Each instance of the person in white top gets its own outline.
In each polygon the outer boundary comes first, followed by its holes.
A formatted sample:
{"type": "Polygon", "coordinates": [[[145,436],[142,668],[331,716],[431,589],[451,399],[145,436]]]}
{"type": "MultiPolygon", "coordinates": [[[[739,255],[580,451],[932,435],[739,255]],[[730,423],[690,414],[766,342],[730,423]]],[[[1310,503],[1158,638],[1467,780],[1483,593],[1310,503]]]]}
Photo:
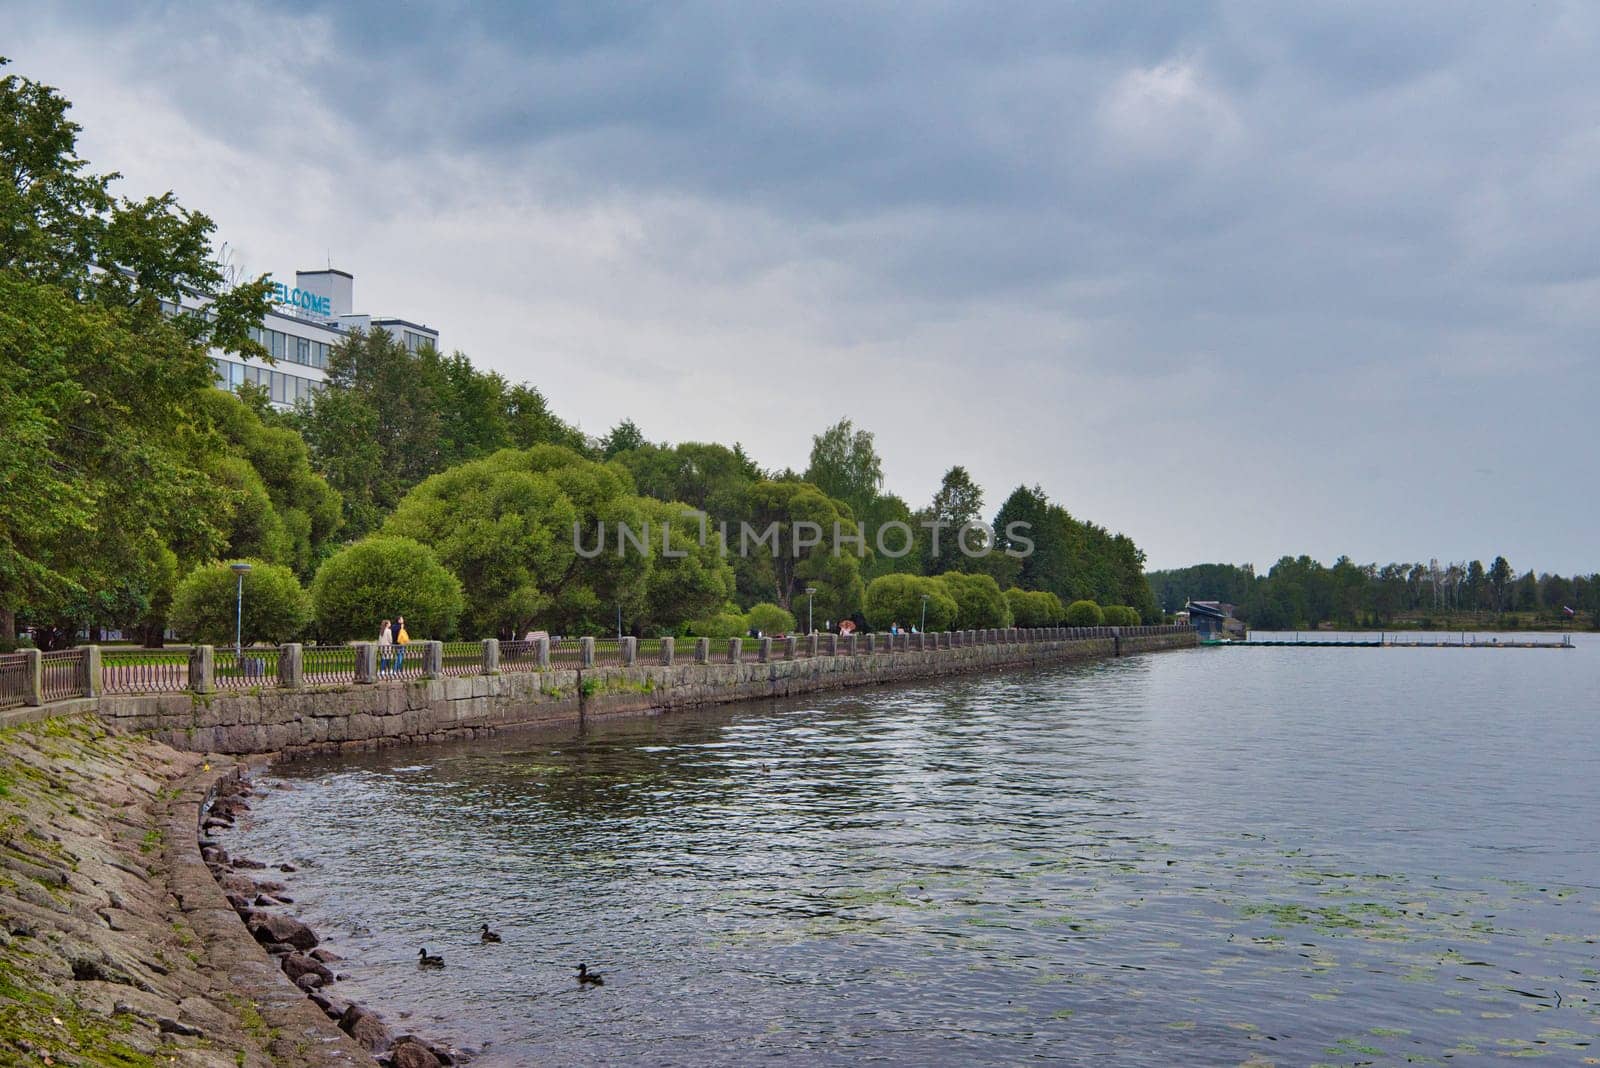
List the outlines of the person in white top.
{"type": "Polygon", "coordinates": [[[390,620],[384,619],[381,626],[378,642],[379,665],[380,669],[379,674],[381,678],[389,672],[394,650],[393,637],[390,620]]]}

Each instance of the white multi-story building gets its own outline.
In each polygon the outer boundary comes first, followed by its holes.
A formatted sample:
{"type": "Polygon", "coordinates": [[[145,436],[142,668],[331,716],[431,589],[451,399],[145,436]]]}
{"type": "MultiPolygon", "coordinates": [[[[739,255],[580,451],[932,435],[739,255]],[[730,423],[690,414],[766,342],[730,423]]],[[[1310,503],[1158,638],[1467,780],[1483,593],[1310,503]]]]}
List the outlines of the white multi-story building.
{"type": "Polygon", "coordinates": [[[331,268],[323,270],[296,272],[294,287],[275,282],[273,308],[252,335],[273,356],[272,364],[217,351],[212,358],[222,387],[234,390],[245,381],[266,387],[273,404],[288,407],[302,400],[310,401],[325,384],[329,352],[355,331],[385,330],[410,351],[439,346],[438,330],[404,319],[354,313],[352,274],[331,268]]]}

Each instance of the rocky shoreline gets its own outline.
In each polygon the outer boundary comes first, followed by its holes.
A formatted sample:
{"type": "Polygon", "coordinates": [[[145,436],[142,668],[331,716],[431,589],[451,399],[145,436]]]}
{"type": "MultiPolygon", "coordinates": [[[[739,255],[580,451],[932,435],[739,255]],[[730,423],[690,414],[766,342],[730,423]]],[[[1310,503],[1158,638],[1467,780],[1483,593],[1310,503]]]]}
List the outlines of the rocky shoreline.
{"type": "Polygon", "coordinates": [[[334,985],[347,976],[335,968],[343,958],[322,945],[317,933],[284,910],[294,902],[285,884],[266,876],[270,871],[291,875],[297,868],[287,861],[271,865],[251,858],[231,857],[215,834],[232,828],[241,813],[250,811],[254,787],[242,767],[218,777],[203,808],[197,842],[199,853],[226,899],[252,937],[275,960],[282,973],[333,1024],[376,1058],[377,1063],[395,1068],[444,1068],[469,1062],[469,1053],[407,1033],[396,1035],[375,1012],[359,1003],[338,997],[334,985]]]}

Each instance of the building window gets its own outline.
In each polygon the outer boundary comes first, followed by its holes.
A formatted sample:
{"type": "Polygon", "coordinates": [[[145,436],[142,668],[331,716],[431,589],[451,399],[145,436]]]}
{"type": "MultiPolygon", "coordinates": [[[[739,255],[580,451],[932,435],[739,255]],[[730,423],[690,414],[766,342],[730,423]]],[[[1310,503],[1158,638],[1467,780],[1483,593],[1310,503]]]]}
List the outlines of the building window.
{"type": "Polygon", "coordinates": [[[308,339],[302,338],[296,338],[296,354],[295,358],[297,362],[303,365],[309,365],[311,361],[311,343],[308,339]]]}

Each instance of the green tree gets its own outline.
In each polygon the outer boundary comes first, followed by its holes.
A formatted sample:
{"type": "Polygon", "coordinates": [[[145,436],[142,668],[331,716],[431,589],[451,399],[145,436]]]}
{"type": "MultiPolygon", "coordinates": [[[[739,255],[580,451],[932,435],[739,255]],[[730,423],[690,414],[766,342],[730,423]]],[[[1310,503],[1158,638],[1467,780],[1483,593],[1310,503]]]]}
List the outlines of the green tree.
{"type": "Polygon", "coordinates": [[[600,441],[600,451],[604,459],[611,460],[620,454],[634,451],[643,447],[647,442],[643,434],[635,423],[630,419],[624,419],[600,441]]]}
{"type": "MultiPolygon", "coordinates": [[[[928,574],[952,571],[978,571],[977,559],[964,553],[959,543],[960,532],[966,525],[981,522],[983,499],[982,493],[965,468],[958,465],[950,468],[943,477],[940,488],[936,491],[924,520],[932,525],[930,532],[938,531],[937,553],[933,551],[933,538],[929,536],[925,567],[928,574]]],[[[988,540],[970,532],[966,542],[975,549],[988,540]]]]}
{"type": "Polygon", "coordinates": [[[769,603],[760,603],[751,607],[746,616],[748,627],[768,636],[796,633],[796,620],[794,615],[780,606],[769,603]]]}
{"type": "Polygon", "coordinates": [[[1493,607],[1496,612],[1504,612],[1510,605],[1510,587],[1515,574],[1504,556],[1496,556],[1488,572],[1488,584],[1491,592],[1493,607]]]}
{"type": "Polygon", "coordinates": [[[613,628],[619,606],[626,616],[642,608],[648,592],[649,558],[636,550],[618,551],[621,523],[639,535],[646,529],[645,514],[625,470],[618,465],[596,463],[558,446],[540,446],[526,450],[505,450],[431,476],[406,495],[384,526],[383,533],[415,539],[430,547],[445,566],[463,582],[466,600],[461,629],[472,635],[513,637],[536,625],[567,633],[603,633],[613,628]]]}
{"type": "Polygon", "coordinates": [[[947,592],[958,606],[957,613],[950,628],[960,630],[1010,627],[1013,621],[1008,599],[991,575],[951,571],[939,577],[947,592]]]}
{"type": "Polygon", "coordinates": [[[1140,613],[1130,606],[1115,605],[1103,607],[1103,617],[1105,625],[1123,627],[1139,626],[1141,622],[1140,613]]]}
{"type": "Polygon", "coordinates": [[[864,588],[860,575],[860,559],[849,545],[835,553],[835,530],[846,536],[859,530],[848,505],[824,495],[816,486],[803,482],[764,481],[753,484],[748,491],[751,538],[730,533],[729,551],[739,556],[764,579],[763,585],[774,602],[792,611],[796,594],[802,595],[806,587],[815,587],[814,614],[819,619],[842,619],[859,609],[864,588]]]}
{"type": "Polygon", "coordinates": [[[230,646],[235,639],[237,611],[242,602],[242,639],[246,645],[261,641],[277,645],[295,639],[306,627],[311,617],[310,600],[291,570],[283,566],[251,560],[252,570],[243,576],[241,603],[239,577],[230,569],[231,560],[198,567],[178,583],[173,598],[171,624],[181,638],[195,642],[230,646]]]}
{"type": "Polygon", "coordinates": [[[864,514],[881,489],[884,479],[881,460],[876,451],[873,435],[865,430],[856,430],[850,419],[843,419],[814,438],[809,463],[804,479],[827,495],[848,504],[854,516],[864,514]]]}
{"type": "Polygon", "coordinates": [[[267,420],[274,418],[255,401],[217,389],[201,391],[196,400],[199,418],[221,436],[226,445],[214,468],[220,479],[235,487],[236,500],[227,523],[227,555],[258,557],[293,567],[302,578],[313,575],[342,519],[339,495],[311,467],[308,447],[296,431],[267,420]]]}
{"type": "Polygon", "coordinates": [[[939,579],[907,574],[891,574],[877,577],[867,586],[864,601],[864,614],[870,626],[877,630],[885,630],[897,622],[903,629],[919,627],[931,632],[948,630],[960,611],[956,600],[950,596],[947,585],[939,579]],[[926,624],[923,628],[924,605],[926,609],[926,624]]]}
{"type": "Polygon", "coordinates": [[[342,641],[375,638],[381,619],[405,616],[410,636],[440,640],[453,636],[465,603],[460,582],[439,562],[429,547],[409,538],[374,535],[341,549],[319,567],[310,590],[316,630],[321,641],[342,641]]]}
{"type": "Polygon", "coordinates": [[[635,630],[645,633],[671,633],[686,619],[705,616],[728,602],[736,594],[733,570],[721,555],[718,543],[708,537],[702,544],[693,512],[682,505],[640,498],[635,502],[648,527],[645,593],[642,605],[629,605],[625,611],[635,630]]]}
{"type": "Polygon", "coordinates": [[[1100,606],[1091,601],[1085,600],[1078,600],[1067,606],[1063,615],[1063,621],[1065,625],[1075,627],[1091,627],[1104,625],[1104,617],[1100,606]]]}
{"type": "Polygon", "coordinates": [[[204,466],[214,444],[194,431],[189,402],[213,382],[208,347],[261,355],[246,331],[267,308],[266,280],[226,290],[209,248],[211,220],[180,207],[170,195],[133,202],[108,193],[113,174],[94,175],[76,155],[77,126],[66,118],[68,103],[49,87],[10,74],[0,80],[0,426],[5,427],[0,472],[0,632],[11,633],[17,611],[48,631],[73,614],[115,602],[123,612],[162,601],[161,582],[171,571],[168,545],[192,546],[192,560],[213,554],[223,540],[214,519],[227,506],[230,491],[209,478],[204,466]],[[210,305],[206,311],[167,312],[190,297],[210,305]]]}

